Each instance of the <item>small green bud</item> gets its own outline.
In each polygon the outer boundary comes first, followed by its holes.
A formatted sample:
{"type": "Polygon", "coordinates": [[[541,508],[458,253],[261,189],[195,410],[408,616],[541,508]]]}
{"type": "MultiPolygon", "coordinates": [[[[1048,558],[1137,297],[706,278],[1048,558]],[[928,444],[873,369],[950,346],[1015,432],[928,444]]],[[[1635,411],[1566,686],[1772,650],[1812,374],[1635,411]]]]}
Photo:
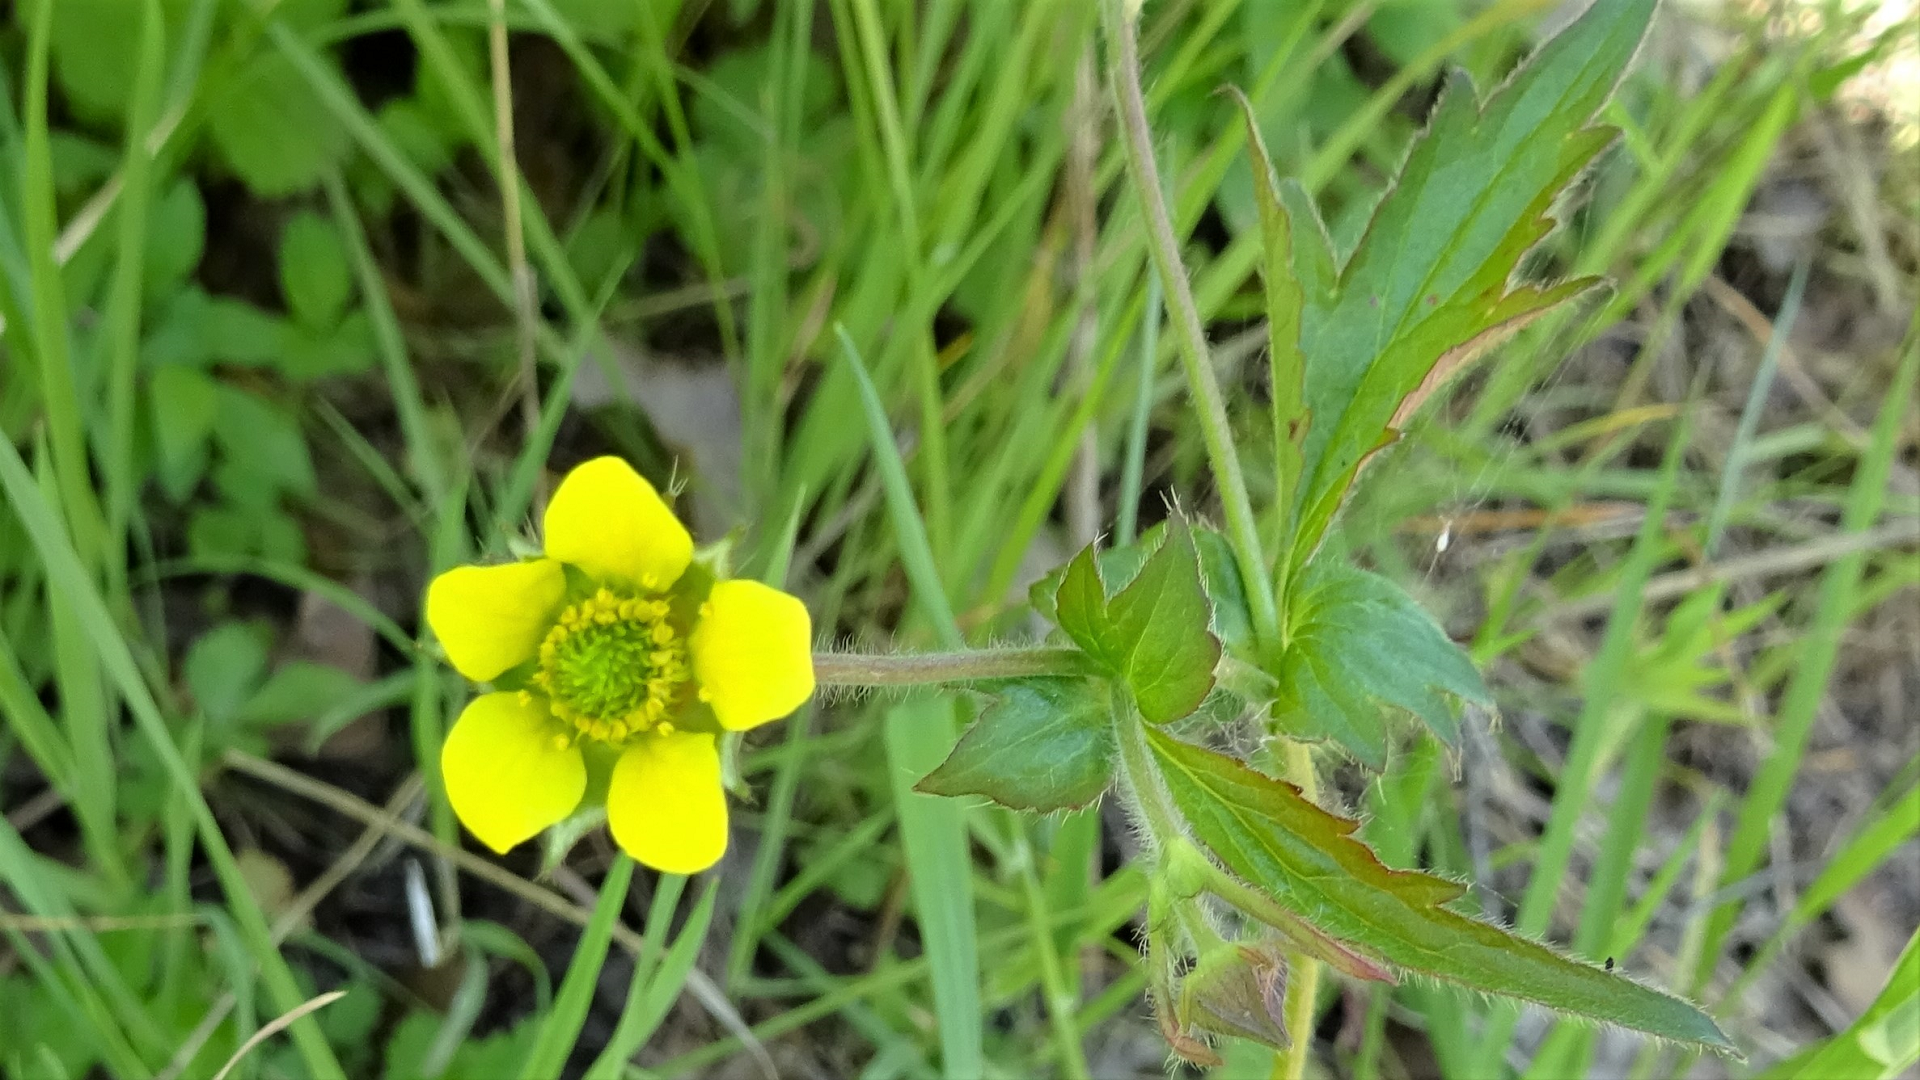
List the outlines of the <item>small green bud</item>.
{"type": "Polygon", "coordinates": [[[1204,954],[1179,986],[1177,1013],[1180,1026],[1251,1040],[1280,1051],[1291,1045],[1284,1019],[1287,967],[1279,945],[1272,941],[1223,945],[1204,954]]]}

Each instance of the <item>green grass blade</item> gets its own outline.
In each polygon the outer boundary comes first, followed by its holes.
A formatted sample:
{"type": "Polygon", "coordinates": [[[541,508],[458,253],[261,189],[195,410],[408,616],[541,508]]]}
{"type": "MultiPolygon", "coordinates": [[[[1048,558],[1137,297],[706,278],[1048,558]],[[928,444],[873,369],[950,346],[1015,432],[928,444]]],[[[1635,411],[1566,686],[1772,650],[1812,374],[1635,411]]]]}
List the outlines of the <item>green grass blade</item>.
{"type": "MultiPolygon", "coordinates": [[[[1795,651],[1796,660],[1774,724],[1772,744],[1742,803],[1727,847],[1721,879],[1722,887],[1742,880],[1759,868],[1774,819],[1785,805],[1830,679],[1847,622],[1852,617],[1867,557],[1866,552],[1853,552],[1837,558],[1821,575],[1813,620],[1795,651]]],[[[1909,328],[1908,341],[1847,495],[1840,528],[1845,533],[1861,532],[1877,523],[1887,497],[1890,468],[1901,442],[1900,432],[1916,380],[1920,378],[1920,322],[1909,328]]],[[[1738,915],[1738,908],[1724,903],[1710,915],[1690,983],[1696,993],[1703,990],[1738,915]]]]}
{"type": "Polygon", "coordinates": [[[583,1027],[596,990],[615,924],[620,920],[635,865],[632,859],[623,854],[616,856],[602,884],[590,921],[579,939],[553,1007],[542,1025],[520,1073],[534,1080],[560,1075],[583,1027]]]}
{"type": "MultiPolygon", "coordinates": [[[[605,1050],[586,1073],[588,1080],[610,1080],[620,1075],[620,1069],[652,1036],[685,986],[711,924],[720,881],[712,878],[678,936],[656,964],[636,964],[625,1007],[605,1050]]],[[[646,940],[650,952],[665,935],[669,919],[656,919],[651,911],[646,940]]]]}
{"type": "MultiPolygon", "coordinates": [[[[914,792],[913,784],[941,763],[958,738],[953,703],[944,697],[922,697],[888,708],[883,724],[890,783],[898,811],[915,904],[933,972],[934,997],[941,1037],[943,1071],[950,1078],[976,1077],[984,1073],[984,1028],[979,989],[979,965],[965,809],[959,802],[914,792]]],[[[847,364],[858,384],[876,466],[880,471],[896,540],[916,601],[943,645],[956,648],[965,644],[947,598],[884,407],[852,340],[843,327],[837,329],[847,364]]]]}
{"type": "MultiPolygon", "coordinates": [[[[202,844],[254,960],[259,964],[277,1009],[286,1013],[306,1000],[289,968],[273,942],[265,916],[250,890],[199,788],[195,774],[172,741],[165,719],[132,654],[72,546],[66,542],[53,511],[43,499],[18,452],[9,441],[0,438],[0,486],[28,534],[49,575],[87,633],[107,675],[131,711],[140,732],[177,788],[191,797],[189,803],[202,844]]],[[[291,1024],[289,1033],[309,1073],[322,1080],[345,1076],[314,1019],[305,1016],[291,1024]]]]}
{"type": "MultiPolygon", "coordinates": [[[[1556,784],[1552,810],[1538,848],[1515,925],[1522,934],[1539,935],[1546,930],[1570,861],[1578,822],[1590,805],[1592,790],[1597,781],[1608,713],[1612,707],[1610,689],[1627,678],[1635,647],[1635,632],[1643,609],[1642,592],[1664,550],[1665,518],[1681,476],[1681,468],[1691,436],[1691,424],[1683,418],[1670,437],[1656,487],[1648,503],[1644,521],[1620,574],[1617,596],[1599,650],[1582,677],[1583,704],[1573,724],[1573,739],[1556,784]]],[[[1499,1069],[1519,1015],[1511,1006],[1496,1005],[1487,1022],[1474,1072],[1489,1076],[1499,1069]]]]}
{"type": "Polygon", "coordinates": [[[1761,1074],[1761,1080],[1824,1080],[1838,1076],[1863,1080],[1890,1080],[1905,1075],[1920,1059],[1920,931],[1914,932],[1896,962],[1881,993],[1854,1024],[1810,1052],[1797,1056],[1761,1074]]]}

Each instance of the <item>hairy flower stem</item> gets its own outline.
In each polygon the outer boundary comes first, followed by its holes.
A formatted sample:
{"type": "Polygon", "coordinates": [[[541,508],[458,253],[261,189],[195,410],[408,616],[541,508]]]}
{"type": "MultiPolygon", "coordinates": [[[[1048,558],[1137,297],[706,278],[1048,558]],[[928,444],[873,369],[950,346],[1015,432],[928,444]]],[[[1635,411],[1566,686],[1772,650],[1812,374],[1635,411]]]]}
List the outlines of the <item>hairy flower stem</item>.
{"type": "Polygon", "coordinates": [[[930,653],[885,654],[817,653],[812,657],[816,682],[823,686],[910,686],[959,683],[995,679],[1040,676],[1069,676],[1093,674],[1092,668],[1081,651],[1067,647],[1029,647],[930,653]]]}
{"type": "Polygon", "coordinates": [[[1127,0],[1106,0],[1102,12],[1110,48],[1110,75],[1130,173],[1146,224],[1148,245],[1161,283],[1193,402],[1227,521],[1229,538],[1248,599],[1256,638],[1270,646],[1279,646],[1279,622],[1272,581],[1261,548],[1250,500],[1236,451],[1220,387],[1210,362],[1205,333],[1163,197],[1140,85],[1136,31],[1127,0]]]}

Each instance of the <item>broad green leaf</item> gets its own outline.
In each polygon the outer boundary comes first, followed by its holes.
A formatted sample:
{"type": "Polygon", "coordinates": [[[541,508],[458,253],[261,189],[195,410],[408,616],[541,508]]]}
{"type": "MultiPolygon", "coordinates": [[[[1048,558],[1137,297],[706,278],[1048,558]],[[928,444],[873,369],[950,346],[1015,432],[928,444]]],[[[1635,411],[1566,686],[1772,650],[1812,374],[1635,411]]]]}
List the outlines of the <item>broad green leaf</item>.
{"type": "Polygon", "coordinates": [[[1704,1013],[1685,1002],[1445,906],[1464,894],[1464,885],[1426,873],[1388,868],[1353,834],[1359,823],[1319,809],[1291,785],[1260,774],[1235,759],[1175,739],[1152,727],[1142,728],[1174,802],[1199,840],[1232,872],[1347,947],[1382,963],[1474,990],[1522,999],[1567,1013],[1713,1049],[1731,1051],[1733,1045],[1704,1013]]]}
{"type": "Polygon", "coordinates": [[[311,331],[330,330],[338,323],[352,292],[352,278],[345,247],[338,232],[330,222],[312,211],[301,211],[288,221],[283,230],[279,252],[279,271],[282,295],[295,321],[311,331]]]}
{"type": "Polygon", "coordinates": [[[282,352],[277,365],[288,378],[305,381],[331,376],[361,374],[371,369],[376,361],[376,347],[371,322],[364,310],[351,311],[335,328],[321,330],[289,325],[282,341],[282,352]]]}
{"type": "Polygon", "coordinates": [[[1111,720],[1111,705],[1104,687],[1091,679],[1032,678],[1008,681],[994,689],[995,699],[963,735],[945,762],[915,786],[918,791],[941,796],[982,795],[1010,808],[1043,812],[1082,807],[1096,800],[1111,783],[1115,750],[1111,720]]]}
{"type": "Polygon", "coordinates": [[[318,489],[314,468],[298,421],[270,401],[232,386],[219,385],[213,436],[224,457],[215,478],[229,498],[248,506],[270,506],[279,494],[311,495],[318,489]]]}
{"type": "Polygon", "coordinates": [[[142,284],[146,298],[152,302],[168,295],[199,265],[205,244],[206,212],[198,187],[192,180],[183,178],[176,182],[151,206],[143,261],[144,269],[142,284]]]}
{"type": "Polygon", "coordinates": [[[1213,687],[1213,669],[1220,656],[1220,643],[1211,630],[1211,612],[1190,530],[1183,526],[1172,528],[1130,581],[1110,596],[1098,559],[1090,546],[1070,561],[1054,600],[1059,627],[1101,668],[1127,685],[1141,711],[1150,722],[1165,723],[1191,714],[1213,687]]]}
{"type": "Polygon", "coordinates": [[[234,716],[241,724],[263,727],[314,719],[324,715],[337,703],[357,693],[363,686],[362,681],[343,669],[330,665],[304,661],[293,661],[278,668],[249,696],[234,716]]]}
{"type": "Polygon", "coordinates": [[[1301,738],[1334,741],[1375,772],[1384,770],[1390,743],[1392,713],[1402,711],[1416,715],[1448,746],[1458,746],[1459,732],[1450,696],[1490,705],[1490,695],[1471,661],[1413,599],[1389,580],[1360,569],[1323,562],[1314,564],[1289,603],[1289,623],[1293,636],[1277,667],[1278,695],[1272,710],[1281,730],[1301,738]]]}
{"type": "MultiPolygon", "coordinates": [[[[89,120],[120,121],[124,118],[132,98],[144,9],[143,0],[57,0],[51,6],[53,21],[50,44],[53,75],[73,112],[89,120]]],[[[176,0],[163,0],[160,6],[169,27],[180,26],[188,6],[176,0]]],[[[14,5],[25,16],[37,5],[14,5]]]]}
{"type": "MultiPolygon", "coordinates": [[[[1333,249],[1311,200],[1297,183],[1272,186],[1269,172],[1256,162],[1256,197],[1261,211],[1276,366],[1276,423],[1289,434],[1295,422],[1312,417],[1301,441],[1300,482],[1286,493],[1297,527],[1281,573],[1287,578],[1310,559],[1360,468],[1422,402],[1479,355],[1533,319],[1595,286],[1591,278],[1535,287],[1517,281],[1523,257],[1554,227],[1553,204],[1575,176],[1613,137],[1609,130],[1591,125],[1638,46],[1655,0],[1600,2],[1550,42],[1482,104],[1465,74],[1452,75],[1431,118],[1351,254],[1341,259],[1333,249]],[[1293,366],[1303,365],[1302,408],[1294,407],[1293,366]],[[1297,341],[1286,340],[1297,310],[1297,341]]],[[[1283,484],[1296,467],[1283,449],[1279,469],[1283,484]]]]}
{"type": "Polygon", "coordinates": [[[157,477],[168,496],[177,502],[184,500],[198,483],[207,463],[207,441],[217,416],[219,387],[213,378],[197,368],[171,364],[155,371],[149,383],[148,399],[152,420],[151,428],[158,459],[157,477]]]}
{"type": "Polygon", "coordinates": [[[271,198],[295,194],[314,187],[327,170],[343,162],[351,145],[346,131],[316,95],[302,74],[281,54],[261,55],[236,68],[211,77],[205,99],[209,135],[221,157],[254,195],[271,198]]]}
{"type": "Polygon", "coordinates": [[[245,301],[225,296],[209,296],[198,309],[199,327],[206,359],[212,362],[252,366],[277,365],[285,352],[289,326],[284,320],[245,301]]]}
{"type": "Polygon", "coordinates": [[[268,664],[268,646],[261,626],[240,622],[227,622],[202,635],[189,650],[183,662],[183,677],[195,701],[206,716],[217,723],[232,719],[260,684],[268,664]]]}

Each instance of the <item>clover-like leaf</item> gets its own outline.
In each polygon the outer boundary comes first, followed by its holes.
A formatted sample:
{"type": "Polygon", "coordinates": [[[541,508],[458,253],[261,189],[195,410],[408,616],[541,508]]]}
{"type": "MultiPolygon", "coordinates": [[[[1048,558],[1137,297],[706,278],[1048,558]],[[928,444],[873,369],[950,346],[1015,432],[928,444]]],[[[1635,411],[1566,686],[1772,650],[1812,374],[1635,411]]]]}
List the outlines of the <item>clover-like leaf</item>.
{"type": "Polygon", "coordinates": [[[1491,705],[1491,696],[1470,659],[1413,599],[1387,579],[1353,567],[1316,562],[1289,604],[1290,641],[1275,673],[1279,686],[1272,712],[1282,730],[1301,738],[1334,741],[1374,772],[1385,769],[1394,712],[1413,713],[1448,746],[1458,746],[1459,732],[1450,697],[1491,705]]]}
{"type": "Polygon", "coordinates": [[[943,796],[980,795],[1013,809],[1046,812],[1083,807],[1100,797],[1112,780],[1115,749],[1108,697],[1103,687],[1088,678],[1045,678],[1012,679],[994,688],[995,699],[963,735],[945,761],[916,785],[916,791],[943,796]]]}
{"type": "Polygon", "coordinates": [[[1142,729],[1170,797],[1198,839],[1232,873],[1355,952],[1397,968],[1478,991],[1521,999],[1568,1013],[1727,1053],[1735,1048],[1710,1018],[1693,1005],[1446,906],[1464,894],[1464,885],[1423,872],[1388,868],[1354,835],[1359,823],[1330,813],[1306,799],[1294,785],[1265,776],[1233,758],[1178,740],[1148,725],[1142,729]]]}
{"type": "Polygon", "coordinates": [[[1153,723],[1164,723],[1192,714],[1212,688],[1221,646],[1211,629],[1212,611],[1190,529],[1184,526],[1171,528],[1128,583],[1111,594],[1092,546],[1070,561],[1054,598],[1058,626],[1105,672],[1126,684],[1143,716],[1153,723]]]}

